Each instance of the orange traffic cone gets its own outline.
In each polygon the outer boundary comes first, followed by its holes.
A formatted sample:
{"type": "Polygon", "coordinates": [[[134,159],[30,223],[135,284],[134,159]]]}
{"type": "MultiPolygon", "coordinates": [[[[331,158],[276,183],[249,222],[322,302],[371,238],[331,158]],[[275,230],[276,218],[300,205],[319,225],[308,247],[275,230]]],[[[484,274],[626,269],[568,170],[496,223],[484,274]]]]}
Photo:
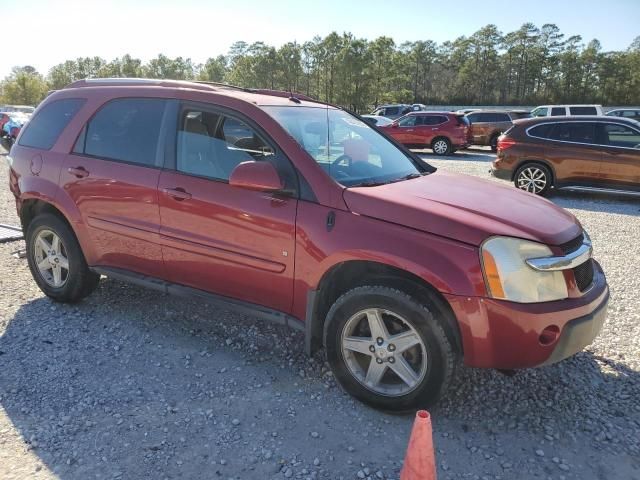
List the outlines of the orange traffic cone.
{"type": "Polygon", "coordinates": [[[432,435],[432,428],[430,415],[426,410],[421,410],[417,412],[409,442],[406,455],[400,476],[400,480],[436,480],[436,471],[432,435]]]}

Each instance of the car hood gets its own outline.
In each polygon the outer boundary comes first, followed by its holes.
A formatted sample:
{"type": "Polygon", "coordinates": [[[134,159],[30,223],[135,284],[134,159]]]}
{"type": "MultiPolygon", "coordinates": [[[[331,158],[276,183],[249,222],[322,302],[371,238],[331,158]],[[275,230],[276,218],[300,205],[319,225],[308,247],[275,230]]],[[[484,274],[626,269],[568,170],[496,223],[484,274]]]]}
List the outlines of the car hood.
{"type": "Polygon", "coordinates": [[[579,222],[572,214],[541,197],[519,190],[514,187],[475,177],[438,170],[434,173],[419,178],[373,187],[355,187],[344,189],[344,200],[350,210],[355,213],[390,222],[479,246],[489,236],[501,235],[527,239],[550,245],[559,245],[574,239],[582,230],[579,222]]]}

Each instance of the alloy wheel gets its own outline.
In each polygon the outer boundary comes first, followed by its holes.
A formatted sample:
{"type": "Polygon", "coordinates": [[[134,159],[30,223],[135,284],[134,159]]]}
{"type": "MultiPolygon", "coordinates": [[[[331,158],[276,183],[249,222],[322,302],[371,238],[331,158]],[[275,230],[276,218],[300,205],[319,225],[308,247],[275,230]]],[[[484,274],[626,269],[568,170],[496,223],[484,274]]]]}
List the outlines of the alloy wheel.
{"type": "Polygon", "coordinates": [[[423,340],[414,327],[399,315],[391,311],[377,308],[370,308],[358,312],[349,319],[344,326],[341,338],[342,355],[351,374],[368,389],[378,394],[389,396],[405,395],[415,389],[421,382],[427,372],[427,351],[423,340]]]}
{"type": "Polygon", "coordinates": [[[517,181],[518,188],[522,189],[529,192],[537,194],[543,191],[547,185],[547,176],[545,172],[539,168],[533,166],[523,169],[518,176],[517,181]]]}
{"type": "Polygon", "coordinates": [[[33,254],[38,271],[43,280],[49,285],[55,288],[61,288],[66,282],[69,275],[69,263],[65,247],[60,238],[57,234],[50,230],[44,229],[39,232],[36,236],[33,247],[33,254]]]}
{"type": "Polygon", "coordinates": [[[448,149],[448,145],[446,141],[444,140],[439,140],[434,143],[433,148],[434,152],[438,154],[442,155],[446,153],[448,149]]]}

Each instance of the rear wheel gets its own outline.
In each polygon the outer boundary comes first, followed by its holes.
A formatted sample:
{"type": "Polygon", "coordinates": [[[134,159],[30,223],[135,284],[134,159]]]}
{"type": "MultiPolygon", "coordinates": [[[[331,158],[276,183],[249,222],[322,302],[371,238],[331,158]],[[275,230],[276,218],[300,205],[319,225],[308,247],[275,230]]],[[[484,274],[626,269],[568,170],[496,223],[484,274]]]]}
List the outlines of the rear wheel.
{"type": "Polygon", "coordinates": [[[522,166],[517,170],[514,179],[514,183],[517,188],[539,195],[543,195],[548,192],[552,185],[552,176],[550,170],[543,165],[535,163],[530,163],[522,166]]]}
{"type": "Polygon", "coordinates": [[[450,155],[452,148],[451,143],[448,139],[443,137],[440,137],[433,140],[431,147],[433,151],[436,155],[450,155]]]}
{"type": "Polygon", "coordinates": [[[380,286],[362,286],[349,291],[337,300],[328,313],[324,339],[328,359],[336,379],[346,391],[361,401],[377,408],[392,411],[400,411],[433,405],[444,392],[454,373],[456,360],[453,347],[445,332],[442,318],[438,317],[435,310],[399,290],[380,286]]]}
{"type": "Polygon", "coordinates": [[[41,214],[32,220],[28,227],[26,237],[28,263],[33,277],[41,290],[48,296],[57,301],[64,302],[76,302],[88,295],[97,287],[100,276],[90,271],[74,233],[68,225],[58,217],[51,214],[41,214]]]}

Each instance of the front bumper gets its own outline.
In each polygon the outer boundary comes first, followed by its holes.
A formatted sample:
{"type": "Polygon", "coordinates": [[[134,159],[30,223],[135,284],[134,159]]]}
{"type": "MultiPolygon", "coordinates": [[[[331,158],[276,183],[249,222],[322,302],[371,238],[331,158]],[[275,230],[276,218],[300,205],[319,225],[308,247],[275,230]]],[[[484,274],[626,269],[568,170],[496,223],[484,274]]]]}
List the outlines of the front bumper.
{"type": "Polygon", "coordinates": [[[465,364],[473,367],[507,369],[529,368],[557,362],[575,354],[591,343],[598,334],[605,320],[609,294],[609,290],[602,268],[594,261],[594,280],[590,289],[580,297],[551,302],[524,304],[480,297],[464,297],[453,295],[445,295],[458,320],[462,339],[465,364]],[[541,336],[546,328],[551,326],[558,327],[560,334],[551,344],[541,342],[541,336]]]}

